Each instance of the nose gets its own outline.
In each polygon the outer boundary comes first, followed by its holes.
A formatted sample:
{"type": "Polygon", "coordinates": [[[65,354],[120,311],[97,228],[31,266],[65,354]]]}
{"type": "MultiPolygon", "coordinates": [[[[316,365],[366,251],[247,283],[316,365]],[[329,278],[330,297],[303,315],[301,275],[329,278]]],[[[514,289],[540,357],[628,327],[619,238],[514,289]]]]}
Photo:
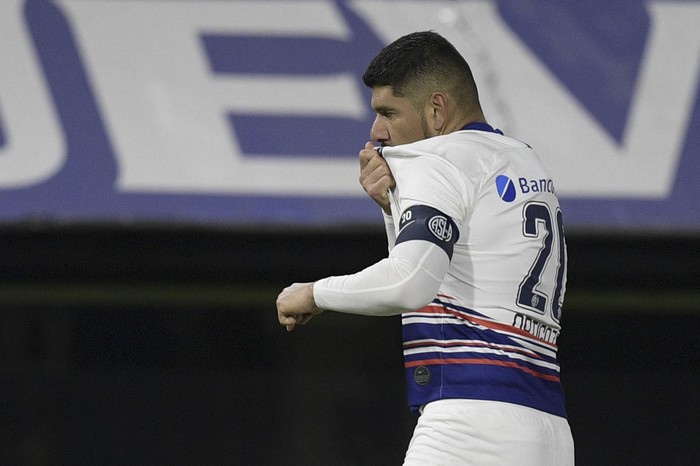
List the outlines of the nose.
{"type": "Polygon", "coordinates": [[[390,138],[388,129],[384,123],[380,119],[378,114],[375,118],[371,128],[370,135],[371,140],[381,143],[387,142],[390,138]]]}

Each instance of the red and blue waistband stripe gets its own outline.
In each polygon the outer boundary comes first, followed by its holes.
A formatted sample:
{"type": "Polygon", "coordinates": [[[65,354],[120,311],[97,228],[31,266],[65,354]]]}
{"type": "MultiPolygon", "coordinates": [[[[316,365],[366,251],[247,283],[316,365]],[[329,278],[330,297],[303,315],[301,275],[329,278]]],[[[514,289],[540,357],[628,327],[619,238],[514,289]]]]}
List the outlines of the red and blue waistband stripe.
{"type": "Polygon", "coordinates": [[[499,323],[461,314],[455,317],[455,312],[443,304],[439,305],[434,304],[416,312],[404,315],[404,354],[406,367],[416,367],[422,365],[485,364],[521,370],[533,376],[552,381],[559,381],[559,367],[556,357],[556,346],[548,343],[519,329],[499,323]],[[411,315],[430,316],[427,321],[423,319],[411,323],[411,315]]]}
{"type": "Polygon", "coordinates": [[[411,323],[412,318],[418,318],[425,321],[425,325],[435,325],[439,320],[442,325],[445,318],[454,318],[457,325],[448,327],[454,329],[457,334],[452,337],[457,338],[469,329],[493,330],[493,338],[501,342],[511,341],[511,337],[524,340],[533,345],[540,348],[545,352],[557,352],[557,345],[540,338],[526,331],[501,322],[495,322],[477,311],[438,299],[435,299],[432,303],[425,307],[412,312],[403,314],[404,326],[418,325],[424,322],[411,323]],[[429,323],[431,319],[435,319],[436,323],[429,323]]]}
{"type": "Polygon", "coordinates": [[[480,399],[516,403],[566,417],[556,354],[556,345],[518,328],[494,320],[476,311],[454,304],[452,298],[440,295],[433,303],[419,310],[402,314],[405,368],[408,384],[409,405],[414,409],[430,401],[448,398],[480,399]]]}

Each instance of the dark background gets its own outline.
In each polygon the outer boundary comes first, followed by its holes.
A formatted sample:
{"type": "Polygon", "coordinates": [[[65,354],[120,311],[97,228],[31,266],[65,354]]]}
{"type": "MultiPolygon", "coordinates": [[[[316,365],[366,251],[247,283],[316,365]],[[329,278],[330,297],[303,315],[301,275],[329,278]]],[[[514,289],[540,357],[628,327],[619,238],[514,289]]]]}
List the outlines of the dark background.
{"type": "MultiPolygon", "coordinates": [[[[294,281],[310,281],[327,275],[354,272],[382,258],[386,249],[383,231],[374,227],[351,227],[329,231],[284,231],[259,227],[249,230],[156,225],[92,226],[30,224],[0,227],[0,464],[194,464],[383,465],[400,464],[416,418],[406,407],[398,318],[371,318],[328,313],[289,334],[276,323],[274,300],[281,288],[294,281]]],[[[569,280],[560,347],[562,374],[577,451],[577,465],[700,465],[700,290],[700,235],[586,234],[569,234],[569,280]]]]}

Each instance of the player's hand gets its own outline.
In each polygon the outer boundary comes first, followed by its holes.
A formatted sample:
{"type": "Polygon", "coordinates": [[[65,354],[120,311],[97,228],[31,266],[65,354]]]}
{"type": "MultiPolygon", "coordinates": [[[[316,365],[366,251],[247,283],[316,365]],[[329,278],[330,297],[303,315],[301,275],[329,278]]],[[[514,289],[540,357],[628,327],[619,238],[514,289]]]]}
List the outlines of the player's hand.
{"type": "Polygon", "coordinates": [[[292,331],[296,325],[305,325],[313,317],[323,312],[316,304],[313,297],[313,283],[294,283],[282,291],[277,297],[276,304],[279,323],[286,327],[287,331],[292,331]]]}
{"type": "Polygon", "coordinates": [[[391,215],[389,200],[388,191],[394,189],[396,184],[390,169],[387,163],[371,142],[367,142],[363,150],[359,152],[360,168],[360,183],[369,196],[383,209],[386,214],[391,215]]]}

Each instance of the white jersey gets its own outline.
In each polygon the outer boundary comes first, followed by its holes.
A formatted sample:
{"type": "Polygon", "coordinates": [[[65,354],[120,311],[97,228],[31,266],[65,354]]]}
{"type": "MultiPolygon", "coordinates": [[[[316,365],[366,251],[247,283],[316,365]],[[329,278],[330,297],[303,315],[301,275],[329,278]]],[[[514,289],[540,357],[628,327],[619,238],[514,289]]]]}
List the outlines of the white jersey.
{"type": "Polygon", "coordinates": [[[383,148],[383,154],[395,177],[397,188],[391,195],[393,217],[398,218],[411,205],[429,205],[451,217],[458,224],[460,237],[455,246],[448,273],[440,288],[440,293],[451,297],[462,305],[486,314],[492,319],[512,323],[513,313],[521,313],[553,329],[540,335],[555,342],[558,332],[565,282],[565,255],[560,210],[553,184],[533,150],[526,144],[499,134],[482,131],[461,131],[449,135],[431,138],[409,145],[383,148]]]}
{"type": "MultiPolygon", "coordinates": [[[[423,260],[411,274],[423,274],[420,283],[433,282],[438,290],[427,306],[402,312],[404,355],[410,406],[415,409],[437,399],[478,399],[515,403],[566,417],[556,354],[566,277],[566,253],[561,214],[553,183],[534,152],[528,145],[497,133],[484,123],[465,130],[401,146],[382,148],[382,154],[392,171],[397,186],[390,196],[394,225],[388,225],[390,244],[395,250],[409,245],[430,244],[433,250],[421,250],[423,260]],[[444,264],[430,260],[443,257],[444,264]],[[433,252],[440,247],[446,254],[433,252]]],[[[335,307],[331,290],[351,286],[350,281],[323,281],[314,292],[318,301],[335,307]]],[[[381,276],[370,270],[363,275],[365,281],[381,276]]]]}

